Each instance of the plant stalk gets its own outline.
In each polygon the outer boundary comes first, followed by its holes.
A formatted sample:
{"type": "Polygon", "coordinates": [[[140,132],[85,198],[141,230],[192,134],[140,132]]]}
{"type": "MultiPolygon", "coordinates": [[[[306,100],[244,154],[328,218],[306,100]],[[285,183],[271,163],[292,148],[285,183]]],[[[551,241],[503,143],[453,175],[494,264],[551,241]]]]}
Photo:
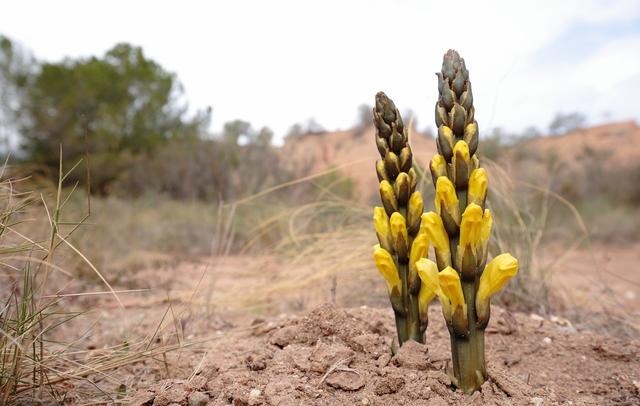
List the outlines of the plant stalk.
{"type": "MultiPolygon", "coordinates": [[[[484,329],[477,328],[475,305],[469,305],[467,314],[469,322],[469,331],[468,335],[462,336],[455,334],[450,327],[453,368],[454,375],[458,387],[466,394],[471,394],[480,388],[487,378],[485,363],[484,334],[484,329]]],[[[477,287],[475,281],[463,281],[462,286],[466,304],[474,304],[477,287]]]]}

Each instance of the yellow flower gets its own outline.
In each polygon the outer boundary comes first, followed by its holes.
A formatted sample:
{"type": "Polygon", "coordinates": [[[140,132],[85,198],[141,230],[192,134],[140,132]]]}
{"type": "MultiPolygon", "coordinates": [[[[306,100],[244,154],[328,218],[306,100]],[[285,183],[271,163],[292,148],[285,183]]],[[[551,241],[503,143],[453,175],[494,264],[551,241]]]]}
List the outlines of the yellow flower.
{"type": "Polygon", "coordinates": [[[437,154],[430,160],[430,170],[433,177],[434,181],[438,179],[441,176],[447,176],[447,163],[443,155],[437,154]]]}
{"type": "Polygon", "coordinates": [[[451,178],[456,187],[463,188],[467,187],[470,174],[473,168],[470,156],[469,146],[466,142],[461,140],[456,143],[453,150],[451,170],[451,178]]]}
{"type": "Polygon", "coordinates": [[[419,310],[420,314],[427,314],[428,310],[428,306],[435,296],[437,294],[432,290],[430,289],[428,285],[421,283],[418,299],[419,310]]]}
{"type": "Polygon", "coordinates": [[[379,245],[375,245],[373,255],[374,261],[378,270],[386,281],[387,282],[390,294],[395,289],[398,295],[401,291],[401,284],[397,268],[390,253],[379,245]]]}
{"type": "Polygon", "coordinates": [[[448,267],[438,273],[438,281],[443,294],[449,301],[451,306],[451,314],[455,313],[458,308],[462,308],[464,314],[466,314],[466,305],[459,275],[453,268],[448,267]]]}
{"type": "Polygon", "coordinates": [[[472,171],[469,179],[468,190],[468,203],[474,203],[483,206],[486,198],[488,183],[486,170],[483,168],[479,168],[472,171]]]}
{"type": "Polygon", "coordinates": [[[434,202],[436,210],[439,215],[442,215],[442,208],[444,207],[445,211],[459,224],[459,213],[458,200],[453,183],[445,176],[442,176],[437,179],[436,186],[435,200],[434,202]]]}
{"type": "Polygon", "coordinates": [[[453,157],[454,167],[456,161],[460,159],[467,163],[470,161],[470,157],[469,148],[468,144],[465,141],[461,140],[455,143],[453,150],[453,157]]]}
{"type": "Polygon", "coordinates": [[[484,212],[481,231],[480,236],[480,242],[483,255],[486,254],[489,242],[491,231],[493,221],[491,212],[489,209],[485,209],[484,212]]]}
{"type": "Polygon", "coordinates": [[[475,251],[476,245],[480,242],[483,226],[483,211],[481,207],[475,203],[471,203],[465,210],[462,216],[460,231],[459,249],[461,253],[469,244],[475,251]]]}
{"type": "Polygon", "coordinates": [[[451,128],[445,125],[440,125],[438,129],[437,144],[438,150],[443,156],[446,160],[450,161],[451,159],[453,148],[454,136],[453,132],[451,128]]]}
{"type": "Polygon", "coordinates": [[[431,244],[433,244],[436,250],[438,251],[437,254],[443,257],[450,256],[450,246],[449,239],[444,227],[441,217],[434,212],[429,212],[422,215],[421,227],[421,231],[427,235],[431,244]]]}
{"type": "Polygon", "coordinates": [[[421,258],[425,258],[427,256],[429,247],[429,240],[426,234],[422,233],[419,233],[414,240],[412,244],[411,249],[409,263],[410,271],[414,271],[417,263],[421,258]]]}
{"type": "MultiPolygon", "coordinates": [[[[438,272],[437,266],[433,261],[423,258],[416,262],[416,268],[419,276],[422,282],[421,287],[421,291],[429,292],[433,295],[437,295],[443,307],[443,312],[447,320],[451,319],[450,303],[448,298],[444,295],[439,283],[438,272]]],[[[429,298],[430,303],[433,297],[429,298]]]]}
{"type": "Polygon", "coordinates": [[[477,301],[484,302],[504,287],[510,279],[516,275],[518,271],[518,260],[508,253],[504,253],[492,259],[485,268],[480,279],[477,295],[477,301]]]}
{"type": "Polygon", "coordinates": [[[423,212],[424,205],[421,193],[419,191],[415,191],[415,192],[411,194],[407,207],[407,225],[409,231],[410,229],[413,236],[418,230],[420,222],[421,216],[423,212]]]}
{"type": "Polygon", "coordinates": [[[373,220],[375,229],[381,246],[388,251],[392,252],[390,242],[390,231],[389,218],[386,213],[383,207],[375,207],[373,213],[373,220]]]}
{"type": "Polygon", "coordinates": [[[409,244],[408,235],[407,231],[405,218],[399,212],[395,212],[390,216],[391,244],[399,258],[406,258],[408,252],[409,244]]]}
{"type": "Polygon", "coordinates": [[[398,204],[397,199],[394,192],[394,189],[390,182],[386,180],[381,181],[379,186],[381,198],[384,208],[388,215],[398,210],[398,204]]]}

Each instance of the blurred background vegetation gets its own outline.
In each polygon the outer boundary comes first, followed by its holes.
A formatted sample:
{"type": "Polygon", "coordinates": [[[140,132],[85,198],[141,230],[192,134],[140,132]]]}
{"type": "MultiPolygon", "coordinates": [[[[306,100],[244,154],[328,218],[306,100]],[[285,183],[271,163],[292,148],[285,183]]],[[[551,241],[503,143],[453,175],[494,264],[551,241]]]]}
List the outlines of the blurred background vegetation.
{"type": "MultiPolygon", "coordinates": [[[[366,144],[369,140],[361,137],[371,130],[371,106],[357,106],[355,126],[335,138],[313,119],[291,126],[283,146],[273,146],[274,133],[268,128],[254,128],[249,122],[237,120],[226,123],[218,135],[209,131],[213,110],[191,111],[178,77],[144,55],[142,48],[121,42],[100,56],[51,62],[37,60],[21,45],[2,35],[0,39],[0,137],[3,155],[9,157],[5,178],[28,178],[30,188],[50,191],[43,196],[53,196],[60,173],[67,173],[61,187],[81,189],[70,200],[75,212],[91,212],[97,229],[83,228],[75,235],[79,245],[94,246],[98,257],[104,258],[104,266],[113,267],[106,245],[83,237],[97,230],[115,236],[128,251],[160,252],[181,255],[203,255],[211,252],[211,241],[216,239],[215,226],[224,210],[233,210],[234,243],[228,248],[233,252],[275,245],[277,230],[287,230],[286,215],[257,241],[253,232],[263,221],[290,208],[320,202],[350,201],[362,210],[361,221],[367,222],[367,204],[377,202],[376,189],[360,189],[362,174],[345,171],[334,157],[357,144],[366,144]],[[88,204],[82,193],[92,196],[88,204]]],[[[576,207],[591,231],[590,238],[621,243],[640,239],[640,222],[637,210],[640,199],[640,163],[619,152],[623,142],[608,150],[589,140],[582,113],[558,113],[545,131],[531,126],[521,134],[506,133],[499,128],[485,130],[479,153],[488,161],[518,177],[517,196],[531,196],[524,186],[541,188],[576,207]],[[545,149],[544,144],[555,138],[566,140],[545,149]]],[[[557,200],[540,197],[525,200],[529,206],[541,198],[550,206],[548,223],[562,230],[564,214],[557,200]]],[[[419,137],[430,141],[433,131],[429,126],[420,132],[410,110],[404,116],[419,137]]],[[[619,138],[638,130],[634,123],[612,128],[619,138]]],[[[427,161],[429,153],[415,155],[419,161],[427,161]]]]}

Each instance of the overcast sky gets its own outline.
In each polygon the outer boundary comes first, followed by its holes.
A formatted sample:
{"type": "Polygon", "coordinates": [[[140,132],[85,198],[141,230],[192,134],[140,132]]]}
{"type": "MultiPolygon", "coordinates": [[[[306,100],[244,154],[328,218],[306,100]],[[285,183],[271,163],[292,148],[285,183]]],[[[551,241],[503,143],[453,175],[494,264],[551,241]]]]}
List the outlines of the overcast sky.
{"type": "Polygon", "coordinates": [[[20,42],[40,59],[55,61],[67,57],[100,55],[120,41],[142,46],[148,55],[179,76],[192,108],[213,107],[213,131],[218,131],[224,122],[237,118],[248,120],[256,127],[266,125],[282,136],[292,124],[313,117],[327,129],[346,128],[356,121],[358,104],[371,103],[377,90],[384,90],[402,110],[410,108],[416,113],[420,128],[433,125],[433,111],[437,93],[435,72],[440,69],[442,56],[448,48],[457,49],[467,62],[473,84],[476,113],[481,129],[499,126],[509,131],[520,131],[531,125],[545,130],[557,111],[586,113],[591,123],[631,118],[640,122],[640,1],[473,1],[467,2],[445,1],[206,1],[34,1],[22,0],[3,3],[0,14],[0,32],[20,42]]]}

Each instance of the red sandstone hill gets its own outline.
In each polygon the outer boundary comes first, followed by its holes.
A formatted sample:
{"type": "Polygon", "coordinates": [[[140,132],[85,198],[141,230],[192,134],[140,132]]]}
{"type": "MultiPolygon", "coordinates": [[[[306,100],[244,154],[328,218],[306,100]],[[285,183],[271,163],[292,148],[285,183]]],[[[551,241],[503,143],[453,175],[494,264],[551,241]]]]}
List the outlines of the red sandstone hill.
{"type": "MultiPolygon", "coordinates": [[[[280,151],[285,155],[292,168],[307,168],[312,174],[338,167],[342,173],[355,181],[357,194],[363,202],[377,192],[377,180],[374,169],[375,161],[380,158],[374,142],[375,130],[373,126],[364,129],[356,129],[316,134],[310,134],[288,139],[280,151]]],[[[640,126],[632,121],[607,124],[578,130],[559,136],[542,136],[523,141],[517,146],[531,155],[542,157],[552,155],[569,163],[579,164],[586,156],[597,157],[606,161],[608,165],[623,166],[640,161],[640,126]]],[[[418,164],[424,167],[436,151],[435,140],[429,136],[414,131],[410,133],[409,141],[418,164]]],[[[517,155],[507,154],[508,159],[517,155]]]]}

